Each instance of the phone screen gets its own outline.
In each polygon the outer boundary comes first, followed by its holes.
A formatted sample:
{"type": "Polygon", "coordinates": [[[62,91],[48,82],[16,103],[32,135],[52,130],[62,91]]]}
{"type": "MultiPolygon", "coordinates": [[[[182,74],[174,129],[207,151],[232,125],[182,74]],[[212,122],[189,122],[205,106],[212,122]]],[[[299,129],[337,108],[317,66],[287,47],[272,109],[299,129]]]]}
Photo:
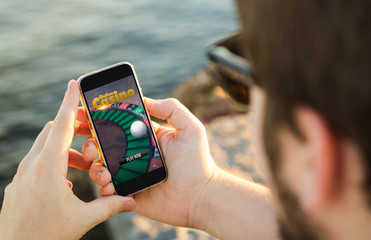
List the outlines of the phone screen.
{"type": "Polygon", "coordinates": [[[84,96],[93,125],[107,166],[112,176],[112,181],[117,192],[119,186],[129,182],[135,183],[135,180],[164,167],[163,161],[153,134],[149,121],[134,75],[130,75],[84,92],[84,96]]]}

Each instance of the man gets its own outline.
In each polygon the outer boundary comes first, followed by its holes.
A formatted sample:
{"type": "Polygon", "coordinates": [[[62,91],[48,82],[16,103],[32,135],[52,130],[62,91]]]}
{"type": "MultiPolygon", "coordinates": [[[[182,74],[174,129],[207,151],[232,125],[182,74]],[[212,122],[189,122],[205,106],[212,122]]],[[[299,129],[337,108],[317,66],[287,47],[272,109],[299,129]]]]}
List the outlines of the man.
{"type": "Polygon", "coordinates": [[[169,174],[167,181],[137,194],[133,198],[114,196],[109,172],[98,162],[91,163],[97,153],[96,147],[90,138],[83,144],[83,155],[70,150],[73,134],[87,134],[86,120],[78,107],[79,93],[75,81],[71,81],[60,109],[53,123],[48,123],[37,138],[29,153],[22,161],[12,183],[6,188],[4,202],[0,218],[0,236],[4,239],[71,239],[78,238],[95,225],[120,212],[133,210],[148,217],[174,225],[197,228],[208,232],[222,239],[338,239],[371,239],[371,168],[369,144],[370,132],[370,35],[369,2],[335,1],[304,1],[240,0],[239,7],[247,55],[255,67],[256,83],[252,88],[253,104],[258,149],[257,160],[262,163],[270,189],[231,175],[216,166],[209,152],[204,127],[185,107],[175,100],[145,100],[149,112],[156,117],[167,119],[171,127],[156,126],[156,133],[167,163],[169,174]],[[66,181],[67,164],[82,169],[90,169],[90,176],[98,185],[98,191],[102,197],[90,203],[84,203],[74,196],[66,181]]]}

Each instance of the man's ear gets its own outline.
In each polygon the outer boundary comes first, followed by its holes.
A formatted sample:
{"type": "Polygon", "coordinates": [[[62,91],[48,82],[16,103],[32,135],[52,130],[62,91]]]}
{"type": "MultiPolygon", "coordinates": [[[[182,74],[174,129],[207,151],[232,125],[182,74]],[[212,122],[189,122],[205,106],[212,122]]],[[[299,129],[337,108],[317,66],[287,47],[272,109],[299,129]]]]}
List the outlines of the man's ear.
{"type": "Polygon", "coordinates": [[[329,125],[319,113],[307,107],[299,107],[294,114],[294,119],[299,129],[304,137],[304,141],[302,143],[305,150],[304,159],[302,159],[304,162],[302,174],[301,186],[296,189],[303,209],[309,212],[320,208],[330,201],[337,191],[339,186],[339,181],[342,177],[339,175],[341,168],[341,160],[338,156],[339,141],[329,125]]]}

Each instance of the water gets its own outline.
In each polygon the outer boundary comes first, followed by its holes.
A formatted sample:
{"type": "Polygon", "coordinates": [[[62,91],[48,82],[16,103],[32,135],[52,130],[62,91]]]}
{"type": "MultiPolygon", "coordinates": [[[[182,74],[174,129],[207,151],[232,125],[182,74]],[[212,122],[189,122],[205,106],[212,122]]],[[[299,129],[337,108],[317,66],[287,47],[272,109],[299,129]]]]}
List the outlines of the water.
{"type": "Polygon", "coordinates": [[[121,61],[129,61],[135,65],[144,94],[154,98],[162,98],[168,96],[176,85],[199,69],[208,64],[203,52],[208,43],[237,29],[237,19],[232,0],[196,0],[180,1],[162,0],[154,1],[150,0],[132,1],[110,0],[101,1],[83,0],[65,0],[61,1],[39,0],[19,0],[9,1],[1,0],[0,5],[0,97],[2,104],[0,115],[0,146],[1,166],[8,156],[22,151],[24,147],[14,148],[14,143],[28,137],[33,137],[44,123],[53,118],[61,101],[68,80],[76,78],[82,74],[121,61]],[[10,148],[5,144],[11,144],[10,148]]]}
{"type": "MultiPolygon", "coordinates": [[[[168,97],[177,84],[207,64],[204,54],[205,47],[209,42],[236,30],[238,25],[232,0],[193,0],[183,1],[161,0],[145,0],[133,1],[111,0],[100,1],[96,0],[61,0],[57,1],[45,0],[0,0],[0,100],[1,104],[0,119],[0,207],[3,194],[3,188],[10,182],[19,162],[31,146],[33,141],[43,125],[54,117],[60,104],[69,79],[75,79],[82,74],[122,61],[129,61],[135,66],[144,95],[156,98],[168,97]]],[[[81,141],[75,145],[81,147],[81,141]]]]}
{"type": "Polygon", "coordinates": [[[208,42],[237,29],[236,18],[232,0],[196,0],[180,1],[162,0],[156,1],[148,0],[132,1],[110,0],[101,1],[81,0],[68,0],[60,1],[40,0],[30,1],[24,0],[4,1],[0,2],[0,79],[1,83],[0,94],[11,91],[39,88],[46,84],[64,82],[87,72],[121,61],[128,61],[133,63],[136,69],[145,94],[154,97],[165,97],[183,79],[207,64],[204,54],[204,47],[208,42]]]}

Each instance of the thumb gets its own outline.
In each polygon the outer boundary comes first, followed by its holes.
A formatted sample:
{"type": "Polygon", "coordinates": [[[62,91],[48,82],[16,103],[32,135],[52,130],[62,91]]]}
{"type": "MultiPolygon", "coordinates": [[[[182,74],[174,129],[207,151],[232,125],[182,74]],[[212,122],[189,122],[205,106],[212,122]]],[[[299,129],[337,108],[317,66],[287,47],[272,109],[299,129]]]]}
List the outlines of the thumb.
{"type": "Polygon", "coordinates": [[[116,195],[101,197],[89,203],[89,207],[86,209],[88,217],[86,218],[91,220],[91,228],[98,224],[105,221],[119,213],[134,211],[136,204],[134,199],[130,197],[124,197],[116,195]]]}
{"type": "Polygon", "coordinates": [[[154,100],[149,98],[145,98],[145,103],[147,107],[150,114],[151,115],[161,119],[166,119],[171,126],[178,130],[182,130],[186,128],[198,127],[198,126],[202,125],[200,121],[182,104],[177,100],[173,98],[169,99],[159,100],[154,100]]]}

